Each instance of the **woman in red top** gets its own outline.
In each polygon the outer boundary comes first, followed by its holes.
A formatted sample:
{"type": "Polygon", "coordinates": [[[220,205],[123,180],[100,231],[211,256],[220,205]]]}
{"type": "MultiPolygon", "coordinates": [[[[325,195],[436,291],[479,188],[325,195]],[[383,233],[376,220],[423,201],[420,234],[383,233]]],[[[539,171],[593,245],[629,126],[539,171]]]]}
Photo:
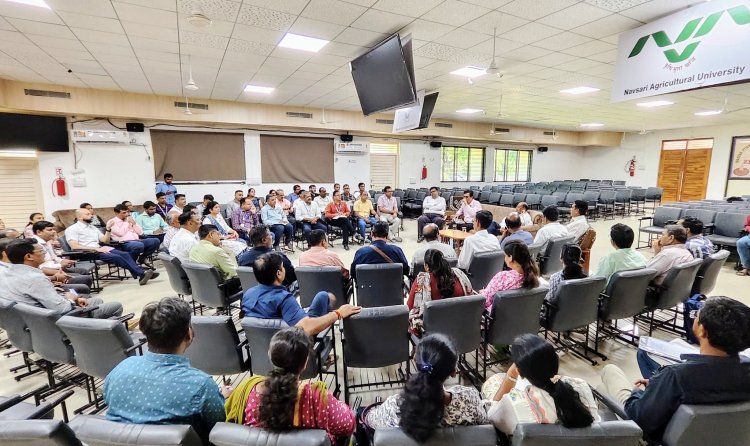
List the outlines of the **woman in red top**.
{"type": "Polygon", "coordinates": [[[330,225],[339,227],[342,229],[343,245],[344,249],[348,251],[349,249],[349,238],[354,232],[354,228],[350,220],[351,213],[346,202],[342,200],[340,191],[334,191],[333,196],[333,201],[329,203],[324,211],[326,220],[330,225]]]}
{"type": "Polygon", "coordinates": [[[431,249],[426,251],[424,261],[424,272],[419,273],[412,284],[407,304],[410,311],[410,331],[420,337],[423,331],[422,316],[425,304],[430,301],[473,294],[473,290],[467,276],[459,268],[451,268],[449,264],[444,258],[442,253],[437,250],[431,249]]]}
{"type": "MultiPolygon", "coordinates": [[[[745,276],[750,276],[750,235],[745,235],[737,241],[736,245],[739,257],[742,265],[742,269],[736,275],[745,276]]],[[[744,226],[744,230],[750,233],[750,215],[748,215],[745,222],[744,226]]]]}

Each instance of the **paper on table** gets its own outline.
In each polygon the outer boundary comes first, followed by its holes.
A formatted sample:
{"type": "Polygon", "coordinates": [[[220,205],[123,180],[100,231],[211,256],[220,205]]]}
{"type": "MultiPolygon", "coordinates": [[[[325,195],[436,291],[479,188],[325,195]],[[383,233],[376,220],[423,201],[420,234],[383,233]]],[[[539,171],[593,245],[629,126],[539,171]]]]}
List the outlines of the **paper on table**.
{"type": "Polygon", "coordinates": [[[683,354],[697,354],[699,351],[698,347],[691,345],[680,339],[676,339],[669,342],[650,337],[642,336],[639,342],[639,348],[645,351],[665,358],[677,362],[681,361],[680,356],[683,354]]]}

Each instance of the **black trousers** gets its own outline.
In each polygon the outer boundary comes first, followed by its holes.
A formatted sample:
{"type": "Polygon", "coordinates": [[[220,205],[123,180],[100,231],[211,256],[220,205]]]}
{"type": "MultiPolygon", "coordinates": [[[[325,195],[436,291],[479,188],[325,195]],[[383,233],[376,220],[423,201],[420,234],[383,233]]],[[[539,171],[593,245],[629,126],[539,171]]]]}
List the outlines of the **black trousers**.
{"type": "Polygon", "coordinates": [[[346,247],[349,243],[349,237],[354,233],[354,229],[349,218],[338,218],[336,219],[329,219],[328,223],[333,226],[340,227],[343,233],[343,243],[346,247]]]}

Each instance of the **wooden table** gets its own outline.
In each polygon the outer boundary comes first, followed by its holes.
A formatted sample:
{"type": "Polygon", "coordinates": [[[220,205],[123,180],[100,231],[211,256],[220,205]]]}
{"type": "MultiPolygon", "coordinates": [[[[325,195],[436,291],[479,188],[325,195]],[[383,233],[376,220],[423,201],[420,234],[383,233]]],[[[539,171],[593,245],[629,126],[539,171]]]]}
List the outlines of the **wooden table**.
{"type": "Polygon", "coordinates": [[[466,231],[454,229],[444,229],[439,231],[440,238],[442,243],[450,244],[451,239],[453,241],[453,245],[457,255],[460,253],[460,248],[464,240],[472,234],[472,233],[466,231]]]}

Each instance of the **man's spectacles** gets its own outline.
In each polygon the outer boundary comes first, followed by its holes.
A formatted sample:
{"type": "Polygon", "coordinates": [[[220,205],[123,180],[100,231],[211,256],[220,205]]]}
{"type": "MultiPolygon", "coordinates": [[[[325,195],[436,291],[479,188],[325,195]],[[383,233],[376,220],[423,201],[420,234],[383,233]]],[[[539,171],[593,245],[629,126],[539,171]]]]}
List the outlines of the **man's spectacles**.
{"type": "Polygon", "coordinates": [[[462,197],[466,198],[470,198],[470,196],[469,195],[465,195],[462,197]]]}

